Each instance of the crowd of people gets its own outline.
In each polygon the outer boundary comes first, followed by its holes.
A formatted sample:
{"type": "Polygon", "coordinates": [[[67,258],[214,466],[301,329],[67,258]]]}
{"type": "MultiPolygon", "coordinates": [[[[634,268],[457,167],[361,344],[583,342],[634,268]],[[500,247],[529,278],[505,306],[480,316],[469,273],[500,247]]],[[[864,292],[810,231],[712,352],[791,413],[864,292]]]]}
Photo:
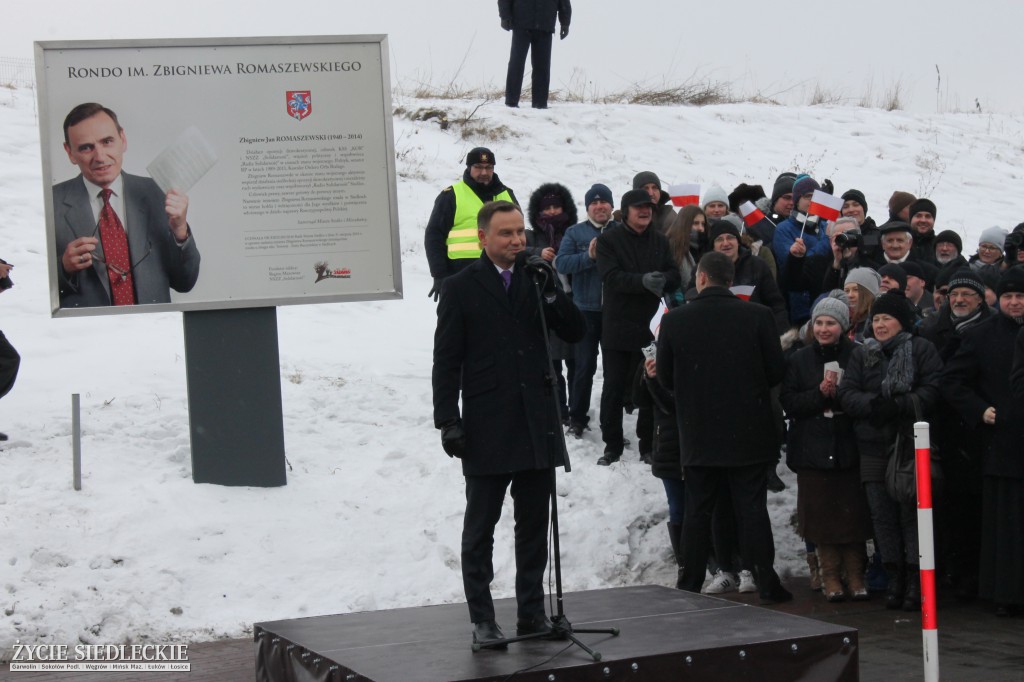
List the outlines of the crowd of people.
{"type": "MultiPolygon", "coordinates": [[[[1024,227],[983,229],[971,255],[956,230],[937,230],[936,202],[898,190],[891,193],[883,222],[870,218],[868,197],[856,188],[841,190],[802,173],[781,173],[766,193],[760,185],[743,183],[731,191],[709,186],[697,202],[676,209],[655,172],[643,171],[617,201],[610,187],[596,182],[583,192],[584,217],[578,221],[574,194],[561,183],[546,183],[527,201],[525,252],[548,263],[586,322],[582,338],[571,344],[552,338],[558,408],[567,435],[580,439],[593,429],[592,389],[599,357],[604,375],[596,414],[604,448],[595,463],[613,466],[632,446],[623,429],[623,414],[636,412],[636,453],[666,485],[669,535],[679,569],[678,588],[708,592],[758,591],[764,604],[789,599],[773,569],[774,547],[766,511],[766,489],[777,489],[776,466],[782,456],[797,476],[797,525],[806,545],[812,583],[829,601],[870,599],[870,591],[882,591],[888,608],[910,610],[921,607],[916,500],[894,487],[893,463],[902,448],[913,448],[912,423],[929,421],[936,477],[936,544],[941,587],[991,601],[1000,616],[1024,610],[1024,227]],[[841,195],[840,217],[826,221],[810,208],[816,191],[841,195]],[[652,318],[666,307],[659,331],[652,318]]],[[[448,187],[439,197],[425,239],[437,294],[443,279],[482,252],[460,252],[445,203],[459,192],[448,187]]],[[[482,147],[470,152],[462,184],[481,202],[516,198],[494,175],[494,155],[482,147]]]]}

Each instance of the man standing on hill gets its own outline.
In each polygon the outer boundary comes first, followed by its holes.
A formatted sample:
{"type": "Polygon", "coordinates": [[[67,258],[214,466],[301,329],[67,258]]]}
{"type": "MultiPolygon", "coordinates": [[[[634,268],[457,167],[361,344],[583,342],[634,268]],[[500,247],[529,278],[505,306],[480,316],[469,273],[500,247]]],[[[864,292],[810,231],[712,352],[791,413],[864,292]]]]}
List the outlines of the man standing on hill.
{"type": "Polygon", "coordinates": [[[527,52],[531,53],[532,81],[532,107],[536,109],[546,109],[548,100],[552,41],[556,16],[560,25],[559,34],[563,40],[568,36],[571,13],[571,0],[497,0],[502,29],[512,32],[512,42],[507,74],[505,102],[508,107],[518,107],[522,86],[527,52]]]}
{"type": "Polygon", "coordinates": [[[445,188],[437,197],[425,231],[424,245],[434,286],[428,293],[436,302],[440,294],[442,281],[479,258],[482,251],[477,234],[477,216],[484,203],[491,201],[505,201],[519,205],[511,189],[504,186],[494,171],[496,163],[493,153],[485,147],[477,147],[468,152],[463,179],[445,188]]]}

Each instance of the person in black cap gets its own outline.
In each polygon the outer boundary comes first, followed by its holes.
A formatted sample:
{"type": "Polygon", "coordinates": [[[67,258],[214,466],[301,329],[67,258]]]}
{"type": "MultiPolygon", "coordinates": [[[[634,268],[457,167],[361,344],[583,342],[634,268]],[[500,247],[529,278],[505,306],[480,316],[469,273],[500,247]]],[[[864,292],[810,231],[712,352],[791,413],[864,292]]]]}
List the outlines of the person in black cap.
{"type": "Polygon", "coordinates": [[[611,223],[614,196],[605,184],[595,183],[585,193],[586,220],[572,226],[566,231],[554,262],[558,272],[571,277],[573,302],[580,310],[586,322],[586,332],[582,340],[574,346],[575,371],[569,391],[569,433],[579,440],[589,425],[589,412],[602,332],[602,282],[597,266],[597,239],[611,223]]]}
{"type": "Polygon", "coordinates": [[[651,227],[664,234],[675,218],[676,212],[669,202],[670,198],[668,193],[662,189],[662,185],[658,176],[652,171],[642,171],[634,176],[632,184],[634,190],[641,189],[647,192],[654,204],[654,212],[652,218],[651,227]]]}
{"type": "Polygon", "coordinates": [[[912,251],[917,259],[927,262],[934,263],[934,242],[936,237],[934,227],[937,215],[937,210],[934,202],[926,198],[921,198],[912,203],[908,210],[910,218],[909,222],[913,231],[913,244],[912,251]]]}
{"type": "Polygon", "coordinates": [[[933,256],[922,258],[912,250],[914,242],[914,230],[908,223],[897,220],[892,220],[880,226],[881,246],[881,251],[878,255],[877,265],[881,266],[887,263],[899,264],[909,260],[917,261],[925,272],[927,285],[931,287],[938,269],[932,262],[933,256]]]}
{"type": "Polygon", "coordinates": [[[568,35],[571,16],[571,0],[498,0],[498,6],[501,26],[504,30],[512,32],[512,41],[507,73],[505,100],[506,106],[517,108],[521,93],[527,53],[531,53],[532,81],[532,108],[546,110],[548,103],[552,42],[556,17],[560,26],[559,33],[560,39],[564,40],[568,35]]]}
{"type": "Polygon", "coordinates": [[[968,266],[968,260],[962,256],[963,245],[961,236],[952,230],[944,230],[937,234],[933,242],[933,261],[940,268],[950,267],[954,269],[968,266]]]}
{"type": "Polygon", "coordinates": [[[482,250],[477,236],[476,217],[485,202],[501,200],[519,205],[511,188],[505,187],[495,172],[496,159],[491,151],[484,147],[476,147],[467,154],[463,179],[445,188],[437,197],[425,230],[424,244],[433,284],[428,296],[438,300],[443,280],[479,258],[482,250]]]}
{"type": "MultiPolygon", "coordinates": [[[[600,423],[605,449],[597,464],[610,465],[620,459],[625,445],[622,426],[624,396],[643,357],[641,350],[654,339],[649,325],[664,295],[677,289],[680,282],[679,270],[673,260],[667,236],[650,228],[655,205],[647,191],[635,188],[625,193],[620,202],[622,221],[606,228],[598,239],[596,248],[597,262],[603,285],[601,352],[604,380],[601,398],[600,423]]],[[[641,407],[638,411],[637,433],[641,458],[648,459],[653,446],[653,416],[649,409],[641,407]]]]}
{"type": "MultiPolygon", "coordinates": [[[[983,480],[977,488],[966,490],[957,499],[956,514],[969,523],[953,541],[964,539],[969,544],[960,548],[964,555],[954,566],[961,590],[967,593],[977,584],[979,596],[995,602],[997,616],[1024,611],[1024,529],[1024,461],[1020,458],[1024,441],[1024,404],[1012,395],[1010,383],[1015,345],[1024,325],[1024,267],[1017,266],[1002,272],[997,285],[999,312],[965,332],[957,352],[948,362],[942,375],[942,395],[956,410],[971,434],[967,461],[982,467],[983,480]],[[980,555],[980,576],[974,576],[980,555]],[[977,541],[980,536],[980,553],[977,541]]],[[[956,472],[958,478],[970,474],[966,466],[956,472]]],[[[962,481],[954,479],[959,490],[962,481]]],[[[943,467],[948,456],[943,453],[943,467]]]]}
{"type": "Polygon", "coordinates": [[[794,207],[793,186],[798,174],[791,172],[783,172],[775,180],[769,206],[768,218],[776,225],[789,217],[794,207]]]}
{"type": "Polygon", "coordinates": [[[927,289],[924,271],[920,264],[914,261],[907,261],[900,265],[906,276],[906,284],[904,291],[908,300],[915,308],[920,316],[927,316],[933,309],[933,301],[932,292],[927,289]]]}
{"type": "Polygon", "coordinates": [[[851,217],[856,220],[861,234],[858,246],[861,258],[874,258],[874,254],[879,248],[879,242],[880,238],[879,229],[873,218],[867,215],[868,209],[868,204],[864,193],[857,189],[849,189],[841,197],[844,202],[841,211],[843,217],[851,217]]]}
{"type": "Polygon", "coordinates": [[[858,449],[861,459],[861,476],[872,517],[876,540],[889,580],[886,608],[912,611],[920,608],[920,592],[918,539],[915,503],[892,499],[886,490],[885,475],[890,446],[896,439],[897,432],[906,433],[913,422],[928,419],[938,400],[942,363],[934,346],[928,340],[912,334],[912,310],[902,292],[890,291],[876,298],[871,310],[873,336],[854,350],[838,390],[840,406],[853,419],[858,449]]]}

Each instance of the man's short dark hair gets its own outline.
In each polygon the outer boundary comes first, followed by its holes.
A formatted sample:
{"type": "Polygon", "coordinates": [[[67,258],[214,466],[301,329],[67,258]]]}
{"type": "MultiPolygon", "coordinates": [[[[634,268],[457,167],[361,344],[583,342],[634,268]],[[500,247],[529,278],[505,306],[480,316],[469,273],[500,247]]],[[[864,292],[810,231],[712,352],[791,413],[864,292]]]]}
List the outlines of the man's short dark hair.
{"type": "Polygon", "coordinates": [[[106,113],[114,122],[118,132],[122,132],[122,128],[119,123],[116,113],[112,110],[98,103],[93,102],[80,104],[73,108],[66,117],[63,124],[64,141],[67,145],[69,142],[68,132],[69,128],[99,113],[106,113]]]}
{"type": "Polygon", "coordinates": [[[732,259],[721,252],[712,251],[704,254],[698,264],[697,269],[698,273],[702,272],[707,276],[709,285],[713,286],[730,287],[734,281],[735,273],[735,268],[732,259]]]}
{"type": "Polygon", "coordinates": [[[507,201],[492,201],[484,204],[477,216],[477,227],[481,230],[487,230],[490,224],[491,219],[495,213],[502,213],[515,211],[522,212],[517,205],[507,201]]]}

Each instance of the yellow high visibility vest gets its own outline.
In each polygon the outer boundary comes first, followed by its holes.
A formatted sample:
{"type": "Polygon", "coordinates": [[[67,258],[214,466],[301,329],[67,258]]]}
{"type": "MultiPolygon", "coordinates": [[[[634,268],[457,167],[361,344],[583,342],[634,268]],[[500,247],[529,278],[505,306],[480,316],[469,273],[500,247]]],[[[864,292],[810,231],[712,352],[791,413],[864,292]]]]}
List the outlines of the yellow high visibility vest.
{"type": "MultiPolygon", "coordinates": [[[[447,247],[447,254],[449,259],[462,259],[479,258],[482,252],[478,237],[477,216],[484,203],[463,180],[451,185],[455,194],[456,209],[453,224],[446,241],[447,247]]],[[[510,203],[515,203],[506,189],[494,197],[494,201],[506,201],[510,203]]]]}

